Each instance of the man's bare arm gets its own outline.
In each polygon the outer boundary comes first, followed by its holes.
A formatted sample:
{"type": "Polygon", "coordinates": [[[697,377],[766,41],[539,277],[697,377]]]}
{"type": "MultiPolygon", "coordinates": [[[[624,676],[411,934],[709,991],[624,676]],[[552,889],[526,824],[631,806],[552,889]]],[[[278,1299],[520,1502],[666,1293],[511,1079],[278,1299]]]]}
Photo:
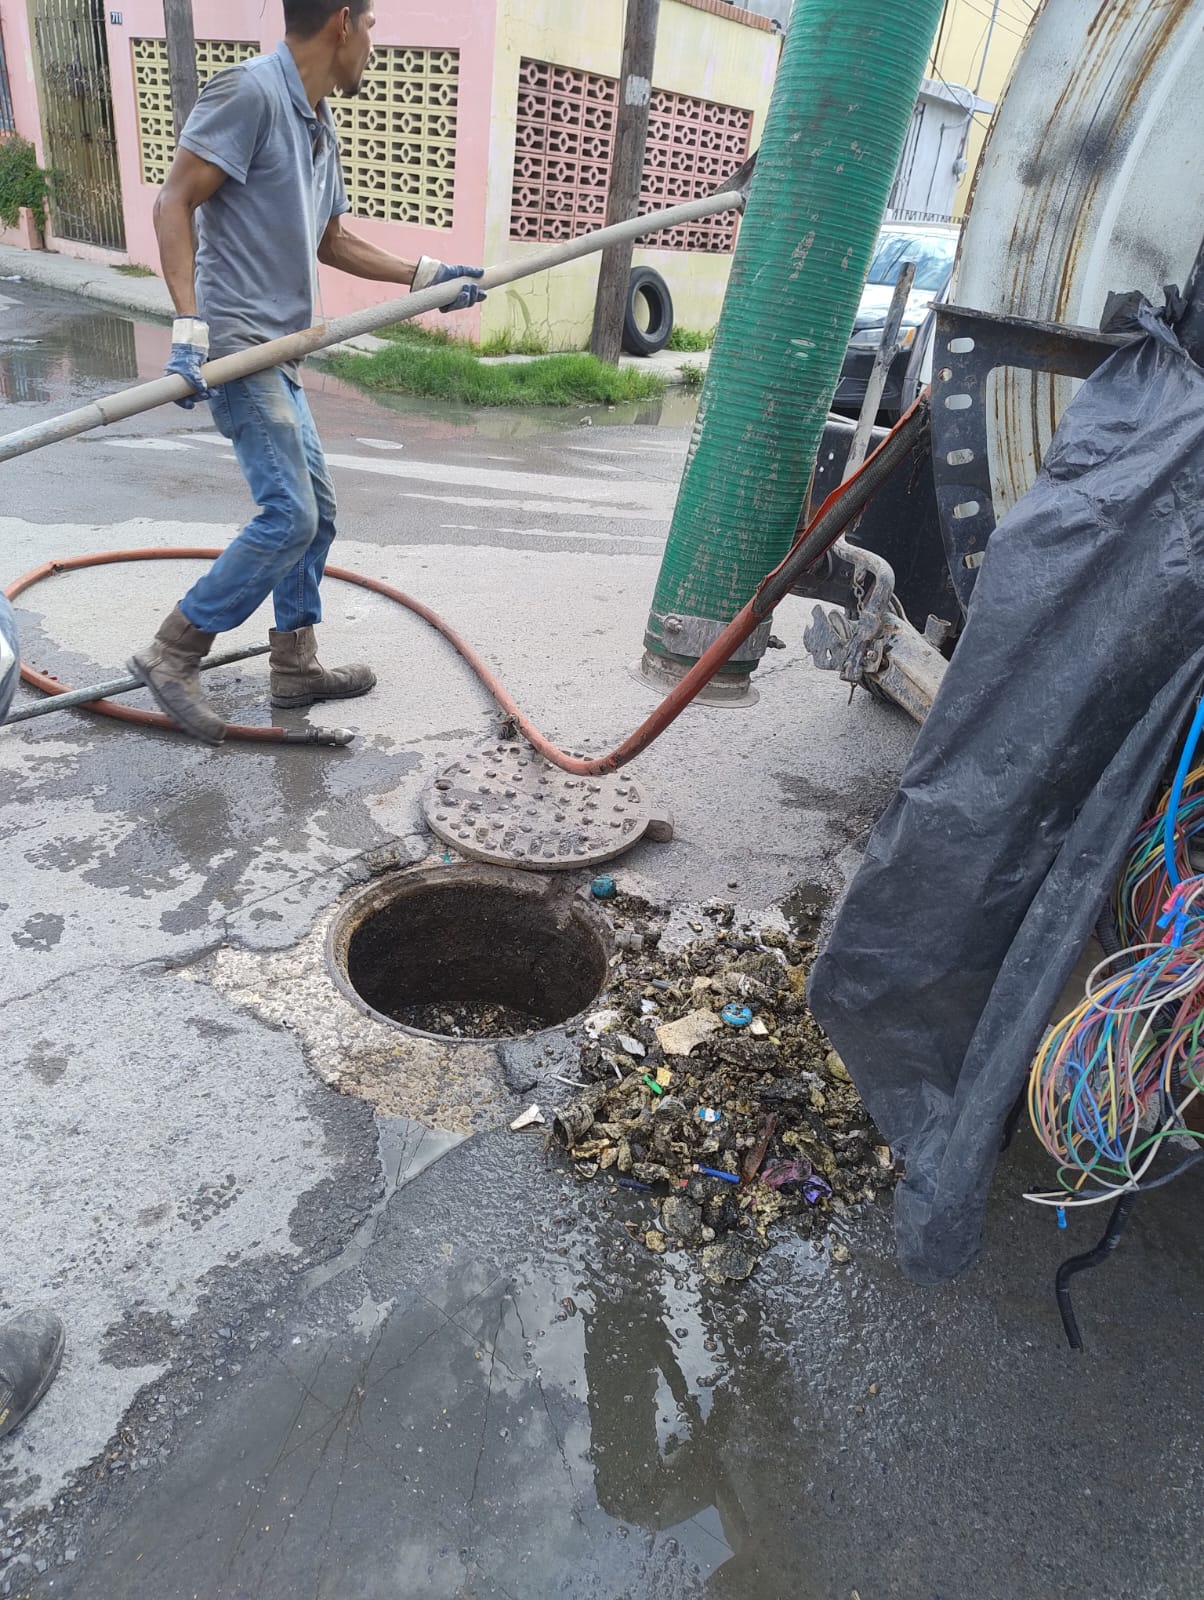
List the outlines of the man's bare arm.
{"type": "Polygon", "coordinates": [[[342,216],[335,216],[328,225],[318,248],[318,259],[321,263],[364,279],[408,285],[412,283],[417,263],[403,259],[356,236],[344,229],[342,216]]]}
{"type": "Polygon", "coordinates": [[[163,272],[177,315],[191,317],[196,315],[194,215],[199,206],[211,197],[226,179],[226,173],[219,167],[180,147],[154,206],[154,222],[163,272]]]}

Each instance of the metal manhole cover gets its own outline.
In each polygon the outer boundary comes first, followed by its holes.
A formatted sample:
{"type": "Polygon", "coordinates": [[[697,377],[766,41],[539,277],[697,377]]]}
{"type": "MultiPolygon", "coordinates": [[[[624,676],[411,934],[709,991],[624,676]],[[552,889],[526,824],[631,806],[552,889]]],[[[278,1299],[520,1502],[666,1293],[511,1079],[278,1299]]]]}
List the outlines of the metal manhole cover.
{"type": "Polygon", "coordinates": [[[463,855],[486,863],[551,870],[582,867],[614,858],[646,836],[663,843],[672,838],[672,821],[635,781],[623,774],[579,778],[554,768],[523,744],[501,743],[459,758],[440,773],[422,795],[427,824],[439,838],[463,855]]]}

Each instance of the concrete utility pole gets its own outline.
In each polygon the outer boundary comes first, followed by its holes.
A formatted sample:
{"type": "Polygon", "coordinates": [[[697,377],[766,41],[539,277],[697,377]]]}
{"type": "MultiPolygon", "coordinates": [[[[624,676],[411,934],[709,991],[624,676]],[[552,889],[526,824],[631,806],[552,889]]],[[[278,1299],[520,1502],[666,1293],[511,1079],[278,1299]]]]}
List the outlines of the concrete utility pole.
{"type": "Polygon", "coordinates": [[[163,0],[165,30],[173,110],[174,130],[177,141],[198,96],[195,35],[191,0],[163,0]]]}
{"type": "MultiPolygon", "coordinates": [[[[639,202],[650,111],[651,82],[654,64],[660,0],[627,0],[614,154],[607,199],[606,223],[617,223],[635,215],[639,202]]],[[[608,248],[602,255],[590,347],[592,354],[610,364],[618,364],[633,252],[631,243],[608,248]]]]}

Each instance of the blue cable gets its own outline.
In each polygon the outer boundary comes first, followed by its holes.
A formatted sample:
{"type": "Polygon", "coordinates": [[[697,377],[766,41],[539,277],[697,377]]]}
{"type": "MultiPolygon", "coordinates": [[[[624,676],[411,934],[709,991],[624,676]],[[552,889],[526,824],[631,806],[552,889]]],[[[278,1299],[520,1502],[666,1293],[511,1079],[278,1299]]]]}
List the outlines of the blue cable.
{"type": "Polygon", "coordinates": [[[1198,705],[1187,736],[1166,809],[1163,832],[1163,847],[1168,880],[1173,888],[1177,888],[1181,881],[1175,858],[1175,831],[1184,784],[1191,769],[1197,746],[1204,728],[1204,698],[1198,705]]]}

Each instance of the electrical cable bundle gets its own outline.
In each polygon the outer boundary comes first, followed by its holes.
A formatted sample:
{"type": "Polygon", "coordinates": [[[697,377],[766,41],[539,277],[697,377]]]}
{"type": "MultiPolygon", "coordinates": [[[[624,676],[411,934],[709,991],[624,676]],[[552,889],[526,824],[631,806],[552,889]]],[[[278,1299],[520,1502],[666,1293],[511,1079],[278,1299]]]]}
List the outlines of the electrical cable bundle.
{"type": "Polygon", "coordinates": [[[1051,1029],[1031,1066],[1028,1096],[1030,1119],[1043,1146],[1059,1165],[1057,1193],[1026,1195],[1032,1201],[1063,1208],[1115,1201],[1118,1195],[1161,1186],[1204,1158],[1204,1149],[1192,1150],[1171,1171],[1149,1176],[1167,1140],[1202,1142],[1204,1134],[1184,1126],[1183,1111],[1204,1093],[1204,875],[1195,873],[1189,854],[1192,837],[1204,834],[1204,768],[1190,768],[1204,723],[1203,702],[1191,725],[1174,781],[1152,816],[1139,828],[1118,888],[1118,921],[1126,947],[1101,961],[1088,976],[1085,999],[1051,1029]]]}
{"type": "MultiPolygon", "coordinates": [[[[1118,883],[1116,909],[1117,926],[1124,944],[1133,945],[1143,941],[1158,942],[1162,934],[1158,925],[1174,885],[1167,871],[1165,837],[1166,812],[1171,790],[1166,791],[1155,813],[1142,824],[1134,839],[1126,867],[1118,883]]],[[[1204,846],[1204,765],[1187,774],[1174,828],[1174,860],[1179,879],[1191,877],[1197,871],[1190,857],[1193,844],[1204,846]]]]}

